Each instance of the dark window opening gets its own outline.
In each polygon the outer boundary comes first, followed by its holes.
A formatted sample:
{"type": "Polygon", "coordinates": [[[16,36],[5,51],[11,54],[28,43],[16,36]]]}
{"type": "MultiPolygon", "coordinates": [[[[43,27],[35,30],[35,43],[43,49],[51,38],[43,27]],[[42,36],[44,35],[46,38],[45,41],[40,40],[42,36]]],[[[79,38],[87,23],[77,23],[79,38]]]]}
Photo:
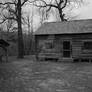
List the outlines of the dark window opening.
{"type": "Polygon", "coordinates": [[[70,51],[63,51],[63,57],[70,57],[71,55],[70,51]]]}
{"type": "Polygon", "coordinates": [[[71,42],[69,41],[63,41],[63,57],[71,57],[71,42]]]}
{"type": "Polygon", "coordinates": [[[64,41],[63,44],[63,49],[66,50],[70,50],[70,42],[68,41],[64,41]]]}
{"type": "Polygon", "coordinates": [[[84,50],[92,50],[92,42],[91,41],[89,42],[84,42],[83,47],[84,50]]]}

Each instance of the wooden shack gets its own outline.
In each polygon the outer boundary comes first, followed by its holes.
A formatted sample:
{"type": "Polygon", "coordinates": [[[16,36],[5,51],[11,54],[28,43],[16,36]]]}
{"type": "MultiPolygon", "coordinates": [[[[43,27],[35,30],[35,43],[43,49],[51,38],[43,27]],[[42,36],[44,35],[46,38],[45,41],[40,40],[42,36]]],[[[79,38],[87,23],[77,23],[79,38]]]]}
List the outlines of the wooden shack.
{"type": "Polygon", "coordinates": [[[42,24],[42,25],[35,33],[35,46],[36,54],[36,58],[40,60],[49,59],[53,59],[61,61],[68,61],[68,62],[80,60],[81,61],[92,61],[92,20],[90,19],[86,20],[79,20],[60,22],[50,22],[42,24]]]}

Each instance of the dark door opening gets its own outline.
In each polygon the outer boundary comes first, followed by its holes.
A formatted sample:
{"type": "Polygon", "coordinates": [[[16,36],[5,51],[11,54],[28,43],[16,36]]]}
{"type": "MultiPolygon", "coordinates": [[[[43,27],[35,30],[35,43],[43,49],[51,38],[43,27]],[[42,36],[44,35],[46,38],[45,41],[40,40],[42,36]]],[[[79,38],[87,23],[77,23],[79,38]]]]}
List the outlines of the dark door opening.
{"type": "Polygon", "coordinates": [[[68,58],[72,57],[71,56],[71,42],[69,41],[63,41],[63,57],[68,58]]]}

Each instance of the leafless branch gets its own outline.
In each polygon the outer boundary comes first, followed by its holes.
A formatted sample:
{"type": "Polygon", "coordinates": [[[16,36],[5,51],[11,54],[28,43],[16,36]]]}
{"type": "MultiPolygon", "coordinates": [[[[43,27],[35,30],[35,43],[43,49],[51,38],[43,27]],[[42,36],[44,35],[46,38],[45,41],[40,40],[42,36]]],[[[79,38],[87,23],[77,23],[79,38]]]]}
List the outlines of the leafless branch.
{"type": "Polygon", "coordinates": [[[20,5],[22,6],[29,0],[24,0],[24,2],[20,5]]]}
{"type": "Polygon", "coordinates": [[[64,0],[64,5],[61,7],[62,9],[66,7],[67,3],[67,0],[64,0]]]}
{"type": "Polygon", "coordinates": [[[58,5],[59,4],[57,0],[55,0],[56,4],[58,5]]]}
{"type": "Polygon", "coordinates": [[[44,7],[42,8],[47,7],[53,7],[58,8],[56,5],[50,4],[41,5],[33,4],[34,5],[37,7],[42,7],[40,8],[44,7]]]}
{"type": "Polygon", "coordinates": [[[13,16],[8,16],[2,15],[4,16],[4,20],[18,20],[13,16]]]}
{"type": "Polygon", "coordinates": [[[1,24],[3,24],[6,20],[7,19],[3,19],[0,23],[1,24]]]}
{"type": "Polygon", "coordinates": [[[0,3],[0,5],[8,5],[6,4],[16,5],[16,3],[14,2],[6,2],[4,3],[0,3]]]}

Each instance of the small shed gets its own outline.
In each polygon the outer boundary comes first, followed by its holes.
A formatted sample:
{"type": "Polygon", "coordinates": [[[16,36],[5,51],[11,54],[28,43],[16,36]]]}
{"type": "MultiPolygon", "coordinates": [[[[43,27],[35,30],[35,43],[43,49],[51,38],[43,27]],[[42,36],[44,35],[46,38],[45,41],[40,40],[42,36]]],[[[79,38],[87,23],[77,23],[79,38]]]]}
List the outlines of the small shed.
{"type": "Polygon", "coordinates": [[[92,19],[87,19],[89,20],[77,20],[61,22],[49,22],[42,24],[42,26],[36,31],[34,35],[35,35],[35,44],[36,58],[40,60],[47,59],[55,59],[61,61],[68,61],[68,62],[81,60],[82,61],[92,61],[92,19]]]}
{"type": "Polygon", "coordinates": [[[0,39],[0,62],[4,61],[2,60],[5,55],[6,58],[6,62],[8,60],[7,55],[7,48],[9,45],[10,44],[6,41],[2,39],[0,39]]]}

